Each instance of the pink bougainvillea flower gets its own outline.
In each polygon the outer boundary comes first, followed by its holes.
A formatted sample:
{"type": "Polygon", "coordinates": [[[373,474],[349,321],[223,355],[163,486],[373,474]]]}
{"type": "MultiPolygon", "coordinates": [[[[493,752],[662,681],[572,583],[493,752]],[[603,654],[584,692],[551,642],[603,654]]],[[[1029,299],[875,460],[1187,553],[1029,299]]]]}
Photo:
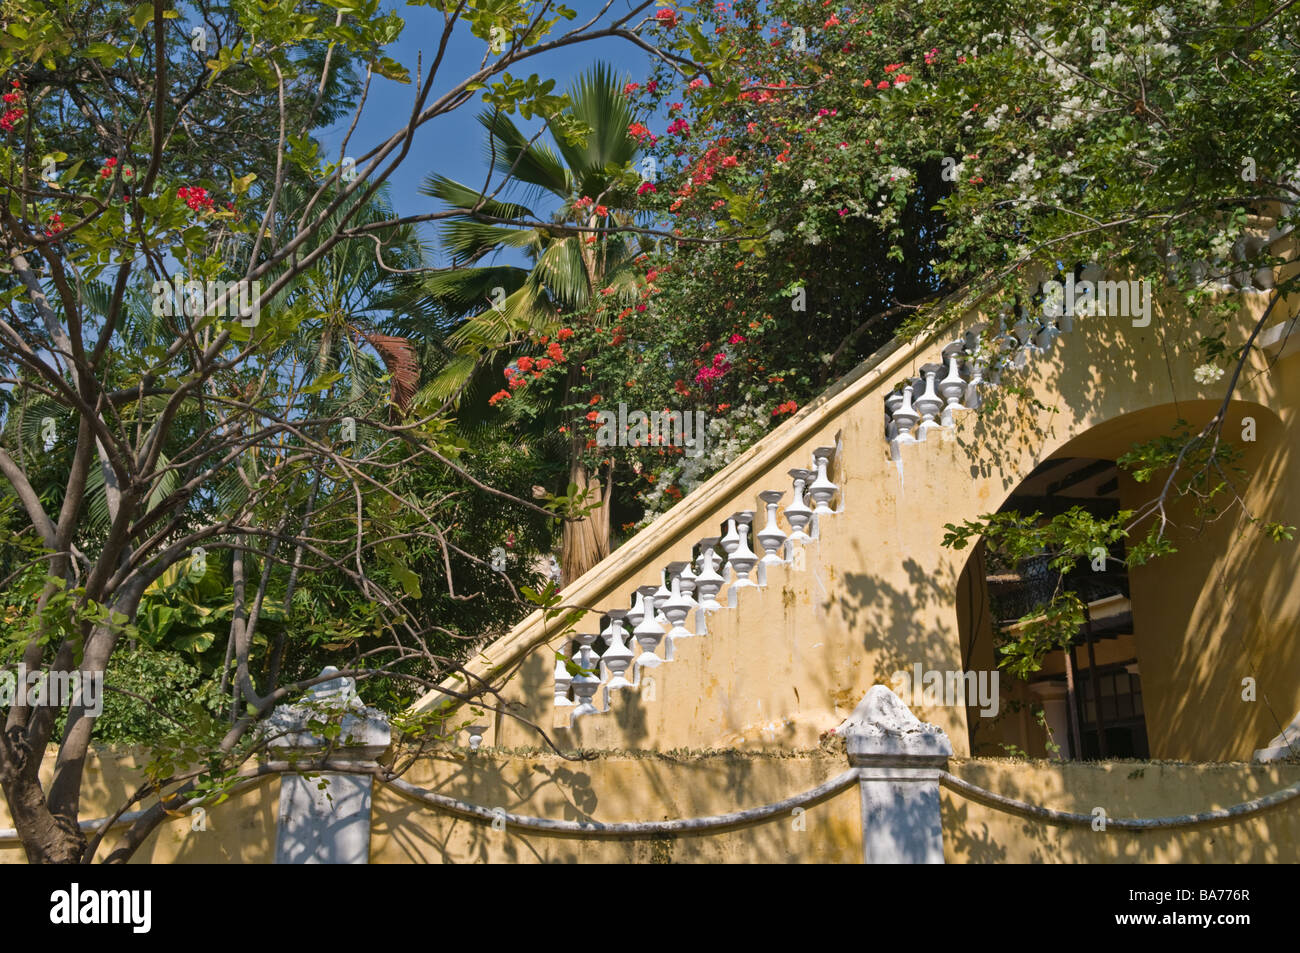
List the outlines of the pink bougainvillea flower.
{"type": "Polygon", "coordinates": [[[639,196],[649,193],[653,193],[657,192],[656,186],[652,183],[647,181],[642,183],[638,188],[636,194],[639,196]]]}
{"type": "Polygon", "coordinates": [[[746,337],[738,333],[733,333],[730,337],[728,341],[729,344],[737,344],[746,342],[746,337]]]}
{"type": "Polygon", "coordinates": [[[665,7],[657,12],[655,18],[660,24],[668,28],[672,28],[676,26],[678,22],[678,17],[675,11],[665,7]]]}

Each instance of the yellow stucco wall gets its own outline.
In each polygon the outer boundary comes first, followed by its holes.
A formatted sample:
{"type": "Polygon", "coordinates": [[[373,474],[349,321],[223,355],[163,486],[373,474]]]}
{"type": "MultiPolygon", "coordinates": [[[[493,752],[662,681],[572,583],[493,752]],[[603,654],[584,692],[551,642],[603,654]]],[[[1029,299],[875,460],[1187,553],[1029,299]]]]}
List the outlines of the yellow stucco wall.
{"type": "MultiPolygon", "coordinates": [[[[1300,863],[1300,799],[1245,819],[1170,830],[1135,832],[1048,824],[985,805],[944,787],[942,801],[945,860],[952,863],[1300,863]]],[[[1150,762],[1058,763],[981,759],[950,764],[951,772],[966,781],[1005,796],[1052,809],[1090,815],[1100,806],[1110,818],[1171,816],[1233,806],[1300,782],[1300,765],[1182,764],[1150,762]]]]}
{"type": "MultiPolygon", "coordinates": [[[[191,812],[166,820],[134,854],[131,863],[270,863],[274,857],[280,780],[273,776],[234,793],[230,800],[206,809],[206,830],[196,830],[196,816],[191,812]]],[[[148,759],[142,752],[131,749],[92,749],[88,754],[82,787],[81,812],[82,819],[104,818],[116,812],[147,778],[143,769],[148,759]]],[[[26,863],[24,851],[17,841],[0,842],[0,864],[26,863]]],[[[96,858],[102,860],[111,852],[123,828],[117,828],[106,836],[96,858]]],[[[57,753],[51,748],[42,766],[42,779],[47,791],[57,753]]],[[[4,800],[0,797],[0,828],[11,828],[13,823],[4,800]]]]}
{"type": "MultiPolygon", "coordinates": [[[[810,751],[783,757],[726,753],[671,757],[614,753],[586,762],[567,761],[552,755],[513,757],[497,752],[455,752],[417,764],[403,779],[438,793],[509,813],[558,820],[612,822],[651,821],[705,816],[764,806],[813,788],[849,769],[842,752],[810,751]]],[[[856,782],[843,791],[805,809],[807,813],[788,812],[762,822],[720,832],[672,837],[609,839],[527,833],[442,814],[389,788],[376,787],[371,838],[371,863],[543,862],[548,863],[852,863],[861,861],[860,805],[856,782]]]]}
{"type": "MultiPolygon", "coordinates": [[[[403,777],[414,785],[487,808],[547,819],[604,822],[670,820],[721,814],[771,804],[814,788],[849,768],[841,741],[830,739],[814,749],[788,752],[605,752],[588,761],[567,760],[549,753],[453,749],[419,760],[403,777]]],[[[725,831],[664,837],[604,838],[528,833],[452,816],[377,783],[372,797],[371,863],[683,863],[860,863],[861,820],[858,788],[854,784],[805,808],[725,831]]],[[[1264,862],[1300,862],[1300,798],[1247,819],[1160,832],[1099,831],[1033,821],[942,787],[944,856],[948,863],[1264,862]]],[[[1110,817],[1157,817],[1227,807],[1300,783],[1300,764],[1179,764],[1163,762],[1068,763],[954,758],[948,769],[958,777],[1002,795],[1046,807],[1086,814],[1101,806],[1110,817]]],[[[206,831],[192,831],[190,815],[166,823],[135,856],[133,863],[270,863],[274,857],[279,781],[271,777],[208,811],[206,831]]],[[[116,808],[142,777],[138,752],[93,752],[83,796],[84,816],[103,816],[116,808]]],[[[19,845],[0,845],[0,863],[25,863],[19,845]]]]}

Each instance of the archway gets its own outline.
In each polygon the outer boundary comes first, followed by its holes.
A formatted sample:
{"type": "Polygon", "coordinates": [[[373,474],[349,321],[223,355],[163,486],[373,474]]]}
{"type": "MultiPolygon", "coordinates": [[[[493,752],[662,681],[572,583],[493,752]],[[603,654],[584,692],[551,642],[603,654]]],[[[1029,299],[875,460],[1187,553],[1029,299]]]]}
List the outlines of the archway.
{"type": "MultiPolygon", "coordinates": [[[[1293,637],[1300,605],[1288,590],[1300,567],[1297,544],[1268,542],[1249,521],[1251,517],[1296,523],[1300,475],[1293,471],[1284,423],[1267,407],[1243,402],[1232,405],[1227,432],[1258,434],[1258,439],[1239,441],[1247,476],[1241,488],[1247,507],[1230,507],[1214,519],[1192,519],[1186,500],[1171,504],[1169,534],[1179,551],[1141,566],[1129,567],[1120,548],[1097,560],[1081,560],[1062,580],[1034,558],[1009,566],[990,556],[983,544],[975,547],[959,578],[956,607],[966,669],[996,669],[999,634],[1013,629],[1045,589],[1059,584],[1078,593],[1088,612],[1069,648],[1047,654],[1040,669],[1022,681],[1000,671],[1001,703],[995,718],[968,709],[971,750],[980,754],[1093,759],[1134,757],[1191,760],[1247,760],[1290,720],[1300,693],[1300,652],[1293,637]]],[[[1114,462],[1136,442],[1169,433],[1176,419],[1206,420],[1218,406],[1202,403],[1154,407],[1105,422],[1061,445],[1013,488],[999,509],[1050,516],[1078,505],[1100,516],[1137,508],[1157,493],[1152,483],[1140,484],[1114,462]]]]}

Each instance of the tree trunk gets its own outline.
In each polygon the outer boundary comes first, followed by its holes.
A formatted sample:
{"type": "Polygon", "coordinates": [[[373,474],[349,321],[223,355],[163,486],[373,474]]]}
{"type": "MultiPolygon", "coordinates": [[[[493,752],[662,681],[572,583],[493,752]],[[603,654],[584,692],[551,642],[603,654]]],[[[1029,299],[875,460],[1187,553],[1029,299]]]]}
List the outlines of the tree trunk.
{"type": "Polygon", "coordinates": [[[563,527],[561,557],[561,583],[567,586],[609,555],[611,540],[611,522],[608,486],[602,486],[600,472],[590,470],[582,463],[576,447],[571,450],[569,482],[577,485],[579,490],[588,489],[594,491],[590,501],[598,500],[600,504],[581,520],[566,522],[563,527]]]}
{"type": "Polygon", "coordinates": [[[30,778],[21,770],[11,774],[0,782],[18,835],[22,842],[29,864],[80,864],[85,846],[85,838],[76,823],[54,815],[47,808],[39,780],[30,778]]]}

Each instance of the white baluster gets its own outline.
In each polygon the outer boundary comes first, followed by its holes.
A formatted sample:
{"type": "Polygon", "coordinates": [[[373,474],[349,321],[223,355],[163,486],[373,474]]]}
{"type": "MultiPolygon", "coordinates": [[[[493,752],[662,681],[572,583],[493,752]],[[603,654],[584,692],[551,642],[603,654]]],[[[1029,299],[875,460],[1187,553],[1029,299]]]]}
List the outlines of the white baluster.
{"type": "Polygon", "coordinates": [[[791,469],[788,474],[794,479],[794,501],[784,509],[784,515],[792,530],[789,539],[788,558],[793,558],[793,547],[795,543],[804,544],[812,540],[805,530],[812,519],[812,510],[806,504],[804,498],[804,489],[813,477],[813,473],[803,469],[791,469]]]}
{"type": "Polygon", "coordinates": [[[949,367],[948,375],[939,383],[939,392],[946,402],[941,419],[942,427],[951,428],[955,426],[953,415],[955,410],[964,409],[961,400],[967,388],[967,383],[961,376],[958,366],[958,360],[962,347],[962,342],[957,342],[945,349],[949,367]]]}
{"type": "Polygon", "coordinates": [[[982,350],[976,350],[968,363],[968,372],[970,379],[963,400],[964,405],[973,410],[978,410],[982,405],[983,399],[980,392],[984,382],[984,374],[986,366],[986,358],[982,350]]]}
{"type": "Polygon", "coordinates": [[[600,686],[600,679],[594,672],[597,662],[590,645],[583,645],[580,650],[578,663],[584,671],[573,677],[573,690],[578,703],[571,717],[571,726],[581,716],[600,712],[592,702],[600,686]]]}
{"type": "Polygon", "coordinates": [[[726,532],[721,538],[720,543],[726,555],[726,564],[719,569],[725,580],[732,580],[734,576],[734,568],[731,564],[731,556],[738,549],[740,539],[734,516],[728,518],[726,525],[726,532]]]}
{"type": "Polygon", "coordinates": [[[554,672],[554,707],[572,707],[574,703],[567,697],[573,678],[568,671],[565,661],[560,659],[556,661],[554,672]]]}
{"type": "Polygon", "coordinates": [[[733,608],[738,605],[738,591],[743,588],[756,587],[756,583],[748,577],[758,560],[757,554],[753,552],[748,541],[754,515],[753,511],[742,511],[731,516],[737,527],[739,539],[737,547],[730,555],[728,563],[733,568],[734,580],[728,591],[728,605],[733,608]]]}
{"type": "Polygon", "coordinates": [[[914,432],[920,418],[913,406],[912,397],[912,385],[909,381],[901,392],[902,401],[892,415],[892,421],[896,429],[896,435],[891,441],[891,459],[900,460],[901,446],[918,442],[914,432]]]}
{"type": "Polygon", "coordinates": [[[833,515],[834,511],[828,506],[838,490],[838,486],[829,480],[827,473],[829,465],[835,454],[835,447],[819,447],[814,452],[814,459],[816,467],[816,478],[808,488],[808,494],[815,504],[814,516],[833,515]]]}
{"type": "Polygon", "coordinates": [[[924,390],[918,395],[914,394],[914,405],[917,411],[921,413],[923,419],[918,430],[917,437],[918,441],[924,441],[931,430],[940,429],[940,425],[935,419],[945,403],[936,391],[937,374],[943,369],[940,364],[925,364],[921,369],[925,385],[924,390]]]}
{"type": "Polygon", "coordinates": [[[904,401],[903,393],[895,391],[889,394],[885,400],[886,440],[893,442],[898,435],[899,430],[898,423],[893,419],[895,414],[901,407],[904,401]]]}
{"type": "Polygon", "coordinates": [[[672,627],[666,636],[671,646],[674,639],[694,637],[695,634],[682,625],[695,604],[691,598],[682,593],[680,576],[674,576],[668,598],[663,605],[663,613],[672,627]]]}
{"type": "Polygon", "coordinates": [[[642,651],[635,661],[638,672],[642,669],[655,667],[660,665],[665,661],[654,653],[664,635],[663,627],[657,621],[653,593],[656,587],[642,587],[637,591],[643,595],[644,617],[632,632],[642,651]]]}
{"type": "Polygon", "coordinates": [[[697,620],[701,620],[704,613],[720,610],[724,607],[716,601],[716,596],[724,583],[724,578],[715,570],[715,562],[717,555],[714,548],[720,540],[716,537],[700,540],[701,553],[700,558],[701,569],[696,577],[696,598],[702,611],[697,616],[697,620]]]}
{"type": "Polygon", "coordinates": [[[626,634],[622,619],[626,616],[626,610],[610,610],[607,614],[609,622],[603,633],[608,643],[606,650],[602,656],[602,664],[605,668],[608,676],[604,689],[604,710],[609,711],[611,692],[624,688],[634,687],[634,683],[626,679],[626,673],[636,656],[626,645],[624,639],[626,634]]]}
{"type": "Polygon", "coordinates": [[[756,537],[764,552],[758,568],[760,586],[766,586],[768,567],[783,564],[785,561],[781,554],[786,546],[788,538],[786,533],[780,529],[777,520],[777,507],[784,494],[782,490],[770,490],[759,493],[759,499],[764,503],[766,510],[766,521],[764,527],[757,533],[756,537]]]}
{"type": "Polygon", "coordinates": [[[643,619],[645,611],[644,598],[639,590],[633,593],[633,600],[632,607],[624,612],[628,625],[634,630],[636,626],[640,624],[643,619]]]}

